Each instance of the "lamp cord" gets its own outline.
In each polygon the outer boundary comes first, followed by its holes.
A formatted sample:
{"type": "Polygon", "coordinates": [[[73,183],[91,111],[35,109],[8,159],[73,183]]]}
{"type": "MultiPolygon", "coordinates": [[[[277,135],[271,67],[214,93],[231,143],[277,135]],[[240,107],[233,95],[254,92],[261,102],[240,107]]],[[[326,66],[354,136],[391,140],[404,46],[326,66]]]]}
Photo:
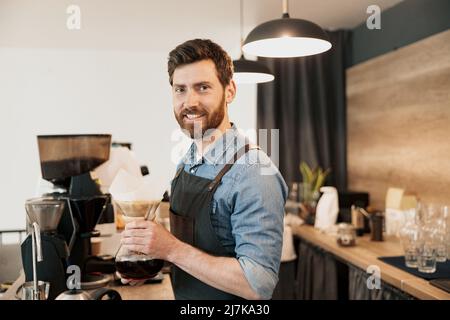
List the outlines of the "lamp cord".
{"type": "Polygon", "coordinates": [[[283,14],[287,14],[288,12],[288,0],[283,0],[282,4],[283,8],[282,6],[283,10],[283,14]]]}
{"type": "Polygon", "coordinates": [[[243,42],[244,44],[243,33],[243,0],[240,0],[240,35],[241,47],[240,45],[241,51],[241,55],[243,54],[242,50],[243,42]]]}
{"type": "Polygon", "coordinates": [[[283,0],[282,2],[283,18],[289,18],[288,7],[288,0],[283,0]]]}

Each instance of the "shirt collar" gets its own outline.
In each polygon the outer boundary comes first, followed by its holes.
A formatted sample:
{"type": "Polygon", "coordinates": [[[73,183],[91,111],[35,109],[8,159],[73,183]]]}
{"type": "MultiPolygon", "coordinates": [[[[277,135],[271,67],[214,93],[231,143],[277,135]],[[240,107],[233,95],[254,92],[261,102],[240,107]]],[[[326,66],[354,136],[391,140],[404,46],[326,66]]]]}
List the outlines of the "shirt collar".
{"type": "Polygon", "coordinates": [[[209,146],[207,151],[204,155],[201,160],[197,162],[196,159],[197,146],[193,141],[188,151],[183,159],[184,163],[189,164],[199,164],[204,162],[209,164],[216,165],[221,159],[225,157],[226,151],[232,146],[235,141],[236,137],[238,133],[238,130],[234,123],[231,123],[231,128],[227,129],[218,139],[209,146]]]}

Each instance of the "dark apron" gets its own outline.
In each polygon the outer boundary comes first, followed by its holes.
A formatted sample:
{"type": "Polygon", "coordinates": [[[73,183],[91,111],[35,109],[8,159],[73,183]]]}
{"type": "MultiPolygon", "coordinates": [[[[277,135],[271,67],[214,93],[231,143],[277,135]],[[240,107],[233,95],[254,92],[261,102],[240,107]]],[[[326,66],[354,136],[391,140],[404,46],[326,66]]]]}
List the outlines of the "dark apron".
{"type": "MultiPolygon", "coordinates": [[[[225,257],[235,257],[235,252],[230,252],[224,248],[218,239],[212,226],[210,216],[213,203],[213,196],[222,178],[239,158],[251,149],[260,148],[258,147],[251,147],[248,143],[238,151],[234,156],[234,162],[225,164],[223,168],[213,180],[208,179],[189,174],[184,169],[184,165],[178,170],[172,182],[172,186],[170,200],[170,225],[171,231],[178,239],[195,247],[211,255],[225,257]]],[[[176,299],[189,299],[202,300],[213,299],[217,300],[236,299],[241,299],[241,298],[225,292],[208,285],[180,269],[176,265],[172,265],[171,276],[172,285],[176,299]]]]}

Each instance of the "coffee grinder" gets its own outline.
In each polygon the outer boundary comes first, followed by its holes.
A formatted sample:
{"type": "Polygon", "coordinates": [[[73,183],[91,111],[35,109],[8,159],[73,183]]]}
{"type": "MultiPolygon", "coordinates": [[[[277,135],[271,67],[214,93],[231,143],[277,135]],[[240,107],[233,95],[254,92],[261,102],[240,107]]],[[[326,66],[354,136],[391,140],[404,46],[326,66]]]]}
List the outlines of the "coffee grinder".
{"type": "MultiPolygon", "coordinates": [[[[55,264],[62,264],[64,268],[69,265],[77,265],[81,272],[81,285],[85,284],[85,288],[89,287],[90,282],[104,283],[102,275],[94,278],[88,276],[88,272],[115,272],[113,257],[107,265],[91,256],[91,238],[101,235],[94,229],[105,210],[110,206],[111,200],[110,194],[103,194],[99,186],[91,177],[90,172],[109,159],[111,135],[42,135],[37,137],[40,158],[42,178],[52,183],[56,191],[42,195],[46,199],[52,199],[66,202],[55,232],[51,237],[54,242],[59,242],[62,238],[67,248],[67,254],[65,259],[50,259],[51,255],[46,253],[51,249],[43,248],[43,261],[39,262],[38,271],[39,280],[50,282],[54,289],[49,296],[50,300],[66,289],[66,278],[50,279],[40,270],[45,270],[55,264]]],[[[29,263],[31,254],[31,246],[25,242],[22,248],[22,257],[25,273],[27,279],[32,277],[31,270],[29,263]]]]}

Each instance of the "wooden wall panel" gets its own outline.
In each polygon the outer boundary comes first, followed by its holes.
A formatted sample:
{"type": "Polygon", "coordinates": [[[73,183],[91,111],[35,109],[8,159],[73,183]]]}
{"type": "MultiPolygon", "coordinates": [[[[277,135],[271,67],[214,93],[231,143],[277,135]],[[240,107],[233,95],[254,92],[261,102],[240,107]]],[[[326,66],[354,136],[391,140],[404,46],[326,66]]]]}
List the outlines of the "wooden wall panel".
{"type": "Polygon", "coordinates": [[[386,192],[389,186],[405,188],[408,193],[415,194],[423,200],[450,204],[450,29],[410,45],[347,69],[347,102],[348,174],[350,190],[369,191],[371,198],[371,202],[375,207],[383,209],[386,192]]]}

